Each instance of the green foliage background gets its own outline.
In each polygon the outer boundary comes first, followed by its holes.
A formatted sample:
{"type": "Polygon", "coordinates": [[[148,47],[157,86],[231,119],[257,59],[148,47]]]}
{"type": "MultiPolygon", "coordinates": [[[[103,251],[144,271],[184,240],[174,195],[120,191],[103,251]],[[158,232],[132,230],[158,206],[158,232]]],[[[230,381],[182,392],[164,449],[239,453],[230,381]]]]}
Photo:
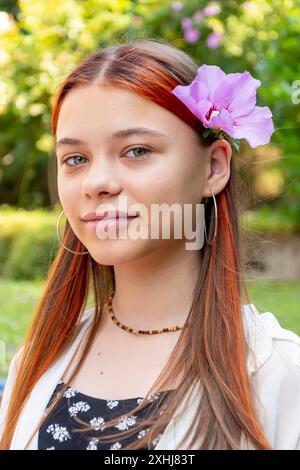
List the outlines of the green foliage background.
{"type": "Polygon", "coordinates": [[[213,2],[221,7],[220,13],[197,20],[194,14],[212,3],[205,0],[190,0],[182,2],[183,8],[179,11],[173,10],[171,1],[151,0],[61,0],[51,1],[19,0],[0,1],[0,11],[10,13],[11,27],[0,34],[0,202],[29,209],[52,206],[58,201],[53,164],[55,157],[51,132],[51,108],[55,91],[62,80],[82,59],[97,49],[107,45],[139,38],[163,38],[192,55],[198,63],[217,64],[227,73],[247,70],[263,84],[258,90],[258,105],[270,107],[273,113],[276,130],[272,138],[272,143],[257,151],[243,143],[239,157],[240,171],[251,181],[254,189],[254,196],[250,203],[252,208],[267,207],[292,221],[296,228],[300,228],[300,205],[299,104],[292,103],[293,84],[300,76],[299,52],[300,48],[300,0],[265,0],[213,2]],[[190,43],[185,40],[181,24],[182,18],[192,18],[194,27],[202,34],[196,43],[190,43]],[[210,49],[206,43],[207,36],[213,32],[224,35],[219,48],[210,49]]]}

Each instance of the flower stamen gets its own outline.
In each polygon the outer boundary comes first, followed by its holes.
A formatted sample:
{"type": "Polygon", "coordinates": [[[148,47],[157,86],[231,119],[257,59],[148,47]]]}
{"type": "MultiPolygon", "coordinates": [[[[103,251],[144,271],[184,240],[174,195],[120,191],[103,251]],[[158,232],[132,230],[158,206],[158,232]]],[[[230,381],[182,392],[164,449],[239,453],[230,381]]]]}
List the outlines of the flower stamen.
{"type": "Polygon", "coordinates": [[[213,117],[216,116],[220,115],[222,113],[218,110],[217,110],[213,107],[211,107],[208,112],[206,116],[205,116],[208,121],[213,117]]]}

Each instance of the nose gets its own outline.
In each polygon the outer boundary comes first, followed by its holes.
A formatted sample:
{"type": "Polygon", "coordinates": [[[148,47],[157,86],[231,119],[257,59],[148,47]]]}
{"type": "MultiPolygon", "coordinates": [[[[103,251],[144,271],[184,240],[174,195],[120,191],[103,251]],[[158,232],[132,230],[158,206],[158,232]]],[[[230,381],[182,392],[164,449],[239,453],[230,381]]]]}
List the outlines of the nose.
{"type": "Polygon", "coordinates": [[[115,194],[119,192],[122,188],[119,180],[115,173],[117,172],[113,167],[113,163],[108,163],[107,159],[100,157],[90,166],[88,173],[85,176],[82,182],[82,192],[83,196],[88,197],[97,197],[103,194],[115,194]]]}

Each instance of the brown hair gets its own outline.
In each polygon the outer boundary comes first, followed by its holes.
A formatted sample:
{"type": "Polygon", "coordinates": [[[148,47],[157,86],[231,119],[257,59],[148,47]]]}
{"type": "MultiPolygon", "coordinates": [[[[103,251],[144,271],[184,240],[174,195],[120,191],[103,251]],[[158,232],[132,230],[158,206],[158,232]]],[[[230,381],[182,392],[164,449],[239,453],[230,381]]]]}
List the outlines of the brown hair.
{"type": "MultiPolygon", "coordinates": [[[[192,304],[187,321],[192,327],[185,326],[164,370],[149,391],[146,398],[167,384],[174,383],[176,377],[182,376],[181,383],[166,397],[162,413],[159,397],[147,420],[128,430],[113,434],[111,438],[126,436],[148,426],[148,430],[142,438],[123,448],[130,449],[141,448],[161,434],[196,380],[200,379],[204,390],[191,428],[185,430],[192,447],[201,436],[201,449],[239,449],[243,434],[256,449],[271,449],[270,445],[263,433],[255,405],[255,398],[247,371],[246,362],[249,347],[244,334],[242,314],[242,300],[248,298],[243,271],[241,251],[241,233],[238,223],[239,207],[238,196],[241,192],[233,158],[231,162],[231,176],[226,186],[216,197],[218,212],[218,230],[216,240],[212,246],[205,244],[199,252],[201,265],[194,291],[192,304]]],[[[113,266],[101,266],[89,255],[76,256],[61,247],[49,271],[46,286],[37,307],[24,342],[24,347],[9,404],[6,423],[0,445],[0,449],[8,449],[19,417],[26,400],[38,380],[72,342],[76,334],[79,321],[86,306],[91,280],[93,291],[95,308],[81,357],[70,378],[69,383],[76,376],[98,330],[104,306],[115,287],[113,266]]],[[[137,94],[156,103],[175,114],[195,130],[199,138],[199,145],[210,145],[212,141],[202,138],[204,128],[198,119],[171,92],[178,84],[187,85],[195,78],[199,66],[189,55],[160,39],[144,39],[105,47],[88,57],[72,71],[59,88],[54,102],[52,126],[55,137],[58,117],[63,100],[72,89],[94,83],[119,87],[137,94]]],[[[63,238],[64,244],[74,251],[84,251],[85,248],[75,235],[67,221],[63,238]]],[[[209,226],[208,237],[212,236],[210,220],[214,208],[210,197],[205,210],[206,222],[209,226]]],[[[49,413],[59,401],[58,395],[49,408],[49,413]]],[[[105,426],[117,424],[118,417],[105,426]]],[[[142,404],[133,410],[131,414],[142,408],[142,404]]],[[[40,422],[39,427],[46,419],[47,413],[40,422]]],[[[88,424],[85,430],[94,428],[88,424]]],[[[60,394],[66,390],[67,382],[60,394]]]]}

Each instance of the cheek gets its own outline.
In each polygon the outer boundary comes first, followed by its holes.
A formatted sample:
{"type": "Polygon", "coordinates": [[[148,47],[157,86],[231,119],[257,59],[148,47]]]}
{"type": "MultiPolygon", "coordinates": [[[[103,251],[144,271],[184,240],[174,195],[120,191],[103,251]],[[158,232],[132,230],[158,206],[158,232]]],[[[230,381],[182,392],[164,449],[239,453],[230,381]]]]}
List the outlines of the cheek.
{"type": "Polygon", "coordinates": [[[61,204],[67,215],[76,212],[76,207],[78,210],[78,204],[80,196],[80,188],[76,185],[74,179],[72,182],[65,178],[59,175],[58,180],[58,193],[61,204]]]}
{"type": "Polygon", "coordinates": [[[198,169],[197,171],[193,168],[183,168],[182,164],[177,167],[173,165],[172,168],[163,168],[150,178],[141,182],[141,194],[143,194],[143,200],[148,202],[148,204],[155,203],[169,203],[171,204],[176,202],[180,203],[195,202],[199,201],[201,198],[203,183],[203,178],[198,169]]]}
{"type": "Polygon", "coordinates": [[[190,161],[189,165],[188,162],[184,167],[182,164],[176,173],[174,180],[174,184],[172,185],[173,191],[175,190],[178,202],[188,203],[186,202],[195,203],[200,202],[202,195],[204,182],[203,171],[199,166],[190,161]]]}
{"type": "MultiPolygon", "coordinates": [[[[182,231],[184,204],[190,204],[194,205],[201,202],[201,185],[202,179],[192,170],[185,168],[181,165],[176,168],[175,167],[169,168],[151,175],[151,180],[145,179],[141,180],[141,185],[140,200],[147,208],[148,217],[147,221],[149,226],[153,229],[159,230],[160,238],[162,238],[162,229],[164,229],[166,234],[171,226],[171,239],[176,225],[178,230],[182,231]],[[159,220],[156,211],[159,210],[159,206],[167,205],[170,209],[175,203],[182,207],[178,211],[176,207],[172,208],[171,215],[167,215],[169,210],[165,207],[160,209],[167,212],[164,219],[160,211],[159,220]],[[154,218],[152,220],[152,214],[154,214],[154,218]]],[[[161,240],[159,243],[168,243],[161,240]]]]}

